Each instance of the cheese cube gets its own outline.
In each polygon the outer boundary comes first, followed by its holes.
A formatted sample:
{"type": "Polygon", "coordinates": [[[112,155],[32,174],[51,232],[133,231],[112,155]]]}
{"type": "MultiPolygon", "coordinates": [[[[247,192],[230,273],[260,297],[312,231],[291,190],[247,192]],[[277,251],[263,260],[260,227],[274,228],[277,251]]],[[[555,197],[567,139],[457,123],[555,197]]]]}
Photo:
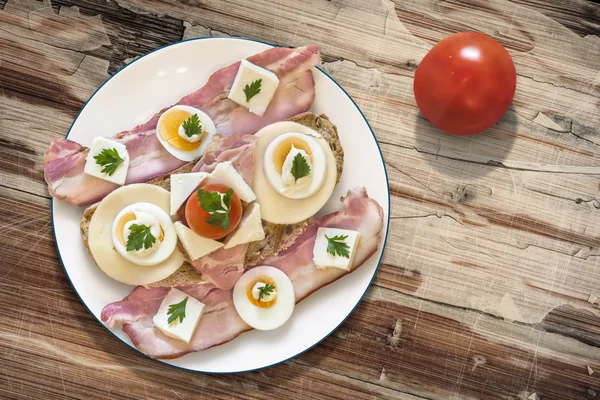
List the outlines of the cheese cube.
{"type": "Polygon", "coordinates": [[[263,116],[277,89],[279,84],[279,80],[276,74],[263,68],[253,64],[246,60],[242,60],[228,97],[233,101],[242,106],[249,109],[249,111],[259,116],[263,116]],[[244,90],[248,91],[257,86],[260,79],[260,90],[248,100],[248,96],[244,90]]]}
{"type": "Polygon", "coordinates": [[[249,243],[254,241],[263,240],[265,237],[265,233],[262,224],[260,209],[260,205],[258,203],[254,202],[245,210],[241,220],[235,231],[226,238],[224,248],[227,249],[235,246],[239,244],[249,243]]]}
{"type": "Polygon", "coordinates": [[[350,272],[359,241],[360,233],[356,231],[333,228],[318,228],[315,244],[313,251],[313,261],[318,268],[324,268],[333,267],[342,269],[350,272]],[[339,243],[343,243],[348,246],[347,250],[350,256],[347,258],[338,254],[334,255],[327,252],[329,242],[328,238],[331,239],[337,236],[345,236],[349,236],[346,239],[337,241],[339,243]]]}
{"type": "Polygon", "coordinates": [[[162,331],[167,336],[181,340],[187,343],[189,343],[197,327],[204,310],[205,305],[196,299],[177,289],[172,288],[163,300],[157,313],[153,318],[154,325],[162,331]],[[170,323],[168,321],[170,316],[168,312],[170,306],[182,303],[187,298],[185,305],[184,304],[185,315],[182,321],[178,318],[170,323]]]}
{"type": "Polygon", "coordinates": [[[174,223],[176,232],[188,255],[191,261],[193,261],[213,252],[222,247],[223,247],[223,243],[207,238],[200,236],[178,221],[174,223]]]}
{"type": "Polygon", "coordinates": [[[96,137],[93,141],[91,148],[89,150],[84,168],[84,173],[119,185],[125,184],[130,159],[128,153],[126,146],[122,144],[103,137],[96,137]],[[108,150],[109,149],[116,149],[119,157],[124,160],[117,166],[115,171],[110,175],[102,170],[106,167],[98,163],[94,157],[100,154],[104,150],[108,150]]]}
{"type": "Polygon", "coordinates": [[[231,162],[220,162],[209,176],[208,181],[211,185],[217,183],[225,185],[233,189],[233,190],[242,201],[249,203],[255,200],[256,196],[250,187],[245,181],[244,179],[233,166],[231,162]]]}
{"type": "Polygon", "coordinates": [[[173,217],[182,205],[186,202],[190,195],[202,182],[208,175],[208,173],[202,172],[194,172],[196,173],[172,174],[170,178],[170,213],[173,217]]]}

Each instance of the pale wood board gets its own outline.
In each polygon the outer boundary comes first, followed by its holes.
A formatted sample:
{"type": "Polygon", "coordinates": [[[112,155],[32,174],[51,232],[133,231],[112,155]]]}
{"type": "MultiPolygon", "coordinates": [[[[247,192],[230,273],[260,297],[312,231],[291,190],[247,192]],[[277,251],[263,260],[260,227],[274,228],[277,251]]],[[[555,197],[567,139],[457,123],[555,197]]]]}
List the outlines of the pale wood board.
{"type": "Polygon", "coordinates": [[[382,398],[409,399],[600,399],[600,308],[588,302],[590,295],[600,296],[600,93],[600,6],[586,1],[496,0],[482,1],[396,0],[255,0],[200,1],[156,0],[0,0],[0,225],[1,229],[0,312],[0,398],[190,398],[382,398]],[[140,356],[107,333],[84,308],[69,284],[54,249],[48,193],[43,178],[42,157],[52,138],[63,137],[84,102],[104,80],[135,57],[171,42],[192,37],[226,35],[250,37],[283,46],[321,45],[324,69],[348,91],[367,116],[380,143],[390,177],[392,218],[385,256],[372,288],[353,315],[329,339],[300,357],[264,371],[228,376],[211,376],[175,370],[140,356]],[[444,135],[420,115],[412,91],[414,71],[430,47],[446,35],[464,30],[478,30],[493,36],[510,51],[518,72],[517,90],[512,106],[499,123],[483,134],[465,138],[444,135]]]}

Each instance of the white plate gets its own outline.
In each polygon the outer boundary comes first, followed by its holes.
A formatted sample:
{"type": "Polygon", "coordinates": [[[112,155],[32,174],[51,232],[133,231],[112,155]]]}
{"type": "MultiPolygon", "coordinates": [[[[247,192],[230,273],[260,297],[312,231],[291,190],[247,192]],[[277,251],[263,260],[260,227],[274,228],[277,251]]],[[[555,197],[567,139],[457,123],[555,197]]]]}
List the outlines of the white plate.
{"type": "MultiPolygon", "coordinates": [[[[282,328],[269,332],[251,331],[226,344],[198,353],[193,353],[164,363],[191,370],[214,373],[227,373],[253,370],[277,364],[306,351],[332,333],[350,314],[366,292],[381,259],[389,222],[389,189],[383,159],[374,135],[363,114],[345,91],[331,78],[321,70],[315,68],[316,99],[310,111],[326,114],[338,128],[345,155],[345,163],[342,178],[331,199],[320,214],[324,214],[340,208],[339,197],[355,186],[365,186],[370,197],[374,198],[383,208],[386,222],[379,251],[357,270],[313,294],[298,305],[292,317],[282,328]]],[[[240,38],[200,38],[170,45],[141,57],[121,70],[104,83],[86,103],[69,130],[68,138],[89,146],[95,136],[108,136],[147,121],[156,111],[175,103],[182,97],[201,87],[212,73],[241,59],[269,48],[268,44],[240,38]]],[[[80,237],[79,224],[84,210],[59,201],[53,201],[52,207],[54,232],[59,255],[74,289],[88,309],[99,321],[102,308],[108,303],[120,300],[130,292],[133,287],[115,282],[100,271],[89,257],[80,237]]],[[[119,328],[110,331],[124,342],[133,347],[129,339],[119,328]]]]}

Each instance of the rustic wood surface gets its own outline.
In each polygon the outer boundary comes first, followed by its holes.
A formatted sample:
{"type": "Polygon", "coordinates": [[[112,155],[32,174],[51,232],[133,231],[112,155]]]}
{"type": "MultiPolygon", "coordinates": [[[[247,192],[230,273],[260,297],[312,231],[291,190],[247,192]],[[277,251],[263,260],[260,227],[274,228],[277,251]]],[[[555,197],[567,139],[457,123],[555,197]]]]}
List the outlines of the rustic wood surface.
{"type": "Polygon", "coordinates": [[[0,0],[0,305],[0,399],[129,398],[200,399],[208,398],[365,399],[600,399],[600,308],[587,300],[600,296],[600,41],[600,5],[578,0],[253,0],[0,0]],[[65,275],[54,246],[47,189],[43,180],[42,157],[51,139],[63,137],[82,104],[105,79],[138,55],[183,38],[226,35],[250,37],[284,46],[321,45],[325,70],[346,88],[365,113],[380,142],[387,165],[392,195],[392,219],[387,249],[373,286],[352,316],[319,346],[284,364],[258,372],[214,376],[184,372],[150,361],[122,344],[102,328],[79,301],[65,275]],[[483,134],[463,139],[443,134],[420,116],[411,90],[415,68],[431,46],[446,35],[465,30],[483,31],[500,41],[512,54],[519,75],[514,103],[498,124],[483,134]]]}

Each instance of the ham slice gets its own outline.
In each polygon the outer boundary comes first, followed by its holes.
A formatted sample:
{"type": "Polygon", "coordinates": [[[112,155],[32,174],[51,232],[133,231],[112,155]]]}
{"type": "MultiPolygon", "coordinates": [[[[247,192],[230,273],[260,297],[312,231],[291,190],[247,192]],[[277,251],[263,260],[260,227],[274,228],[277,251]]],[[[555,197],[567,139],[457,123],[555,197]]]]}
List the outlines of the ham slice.
{"type": "MultiPolygon", "coordinates": [[[[200,109],[209,115],[215,123],[218,133],[223,136],[238,136],[250,134],[271,123],[288,118],[309,109],[315,97],[314,82],[311,69],[320,63],[319,47],[312,46],[293,49],[273,48],[247,58],[251,62],[277,74],[280,80],[280,84],[264,116],[258,117],[227,98],[229,92],[240,64],[239,62],[215,72],[201,89],[181,99],[177,104],[193,106],[200,109]]],[[[68,139],[54,139],[44,158],[44,172],[50,195],[74,205],[83,206],[94,204],[119,186],[114,184],[83,174],[88,149],[68,139]]],[[[185,164],[168,153],[162,146],[156,136],[156,128],[159,117],[168,107],[153,116],[149,121],[130,130],[115,135],[111,139],[125,144],[130,156],[130,164],[126,184],[144,182],[173,171],[185,164]]]]}
{"type": "Polygon", "coordinates": [[[204,172],[211,173],[219,163],[230,161],[235,169],[244,179],[249,186],[252,186],[254,174],[254,149],[256,142],[256,137],[251,135],[246,135],[241,137],[225,137],[214,140],[210,147],[194,168],[192,172],[204,172]]]}
{"type": "MultiPolygon", "coordinates": [[[[244,179],[248,185],[252,185],[254,173],[254,149],[256,141],[256,137],[249,135],[238,137],[218,137],[213,141],[205,154],[196,165],[193,170],[211,173],[219,163],[229,161],[237,171],[244,179]]],[[[232,289],[235,284],[244,271],[244,258],[249,244],[243,244],[227,249],[223,248],[191,262],[187,256],[188,262],[206,278],[218,288],[227,290],[232,289]]],[[[180,220],[187,225],[185,214],[185,207],[182,206],[178,213],[180,220]]]]}
{"type": "MultiPolygon", "coordinates": [[[[164,359],[178,357],[194,351],[200,351],[230,341],[242,333],[251,329],[238,315],[232,302],[232,291],[218,289],[208,283],[179,288],[190,295],[205,303],[207,307],[190,344],[169,337],[153,326],[152,320],[169,288],[148,288],[136,287],[129,296],[122,300],[105,306],[101,316],[102,321],[112,328],[119,324],[123,324],[123,330],[138,349],[151,357],[164,359]]],[[[358,230],[361,234],[356,256],[350,272],[358,268],[378,250],[383,226],[383,212],[379,204],[368,196],[364,188],[350,190],[342,200],[344,210],[324,216],[321,220],[313,219],[309,228],[297,240],[294,245],[282,253],[265,261],[264,265],[272,265],[284,271],[292,280],[296,295],[296,302],[299,302],[318,289],[338,279],[349,272],[337,268],[317,269],[312,262],[312,251],[319,226],[358,230]]]]}
{"type": "Polygon", "coordinates": [[[237,281],[244,272],[244,265],[245,257],[249,244],[239,244],[239,245],[226,249],[223,247],[205,256],[190,262],[193,267],[201,273],[209,281],[219,288],[226,290],[232,289],[237,281]]]}

